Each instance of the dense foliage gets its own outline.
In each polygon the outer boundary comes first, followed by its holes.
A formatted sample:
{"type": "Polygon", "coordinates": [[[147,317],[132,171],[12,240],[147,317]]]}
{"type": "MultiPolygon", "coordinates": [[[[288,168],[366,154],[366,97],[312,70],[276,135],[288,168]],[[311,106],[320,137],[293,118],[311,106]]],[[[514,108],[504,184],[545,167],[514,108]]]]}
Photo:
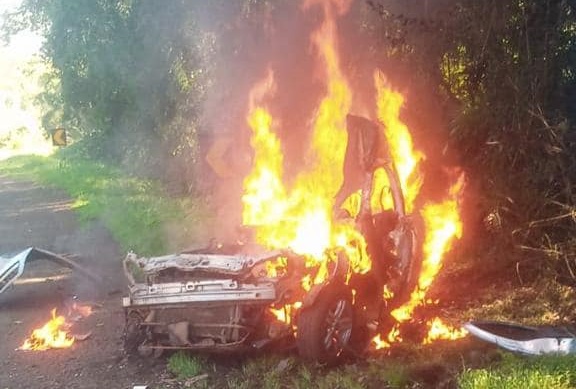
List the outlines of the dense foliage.
{"type": "MultiPolygon", "coordinates": [[[[573,278],[570,268],[574,265],[574,180],[576,176],[575,143],[576,102],[573,97],[576,90],[576,2],[555,0],[500,1],[485,0],[481,1],[439,1],[411,11],[389,9],[376,1],[368,1],[379,17],[372,24],[371,34],[377,37],[379,46],[387,48],[386,56],[401,64],[410,78],[431,91],[424,95],[440,102],[438,108],[449,131],[444,151],[447,155],[456,154],[459,165],[464,167],[470,179],[467,213],[467,234],[474,239],[474,246],[479,250],[480,267],[488,271],[499,271],[504,266],[528,279],[532,276],[542,274],[542,268],[555,270],[564,279],[573,278]]],[[[416,101],[425,110],[430,111],[430,103],[416,101]]]]}
{"type": "MultiPolygon", "coordinates": [[[[521,249],[523,267],[539,271],[543,264],[568,276],[576,254],[573,242],[575,155],[576,87],[576,6],[573,0],[444,0],[418,2],[357,0],[343,24],[347,33],[342,41],[344,64],[351,77],[363,78],[360,62],[383,69],[393,84],[408,94],[405,116],[422,147],[443,151],[444,157],[465,168],[470,179],[467,209],[468,236],[474,236],[476,249],[491,256],[503,249],[521,249]]],[[[270,30],[270,17],[280,20],[295,3],[287,0],[200,1],[112,0],[25,0],[19,12],[11,16],[8,33],[30,25],[45,33],[44,55],[54,69],[54,77],[47,77],[43,103],[52,103],[45,125],[63,125],[72,131],[81,153],[120,163],[136,172],[163,178],[179,191],[191,191],[204,178],[199,174],[202,158],[201,143],[210,121],[206,116],[228,115],[234,121],[237,113],[214,110],[241,88],[237,85],[254,81],[234,68],[252,67],[262,39],[270,30]]],[[[512,268],[520,263],[512,254],[496,265],[512,268]]]]}
{"type": "Polygon", "coordinates": [[[54,120],[44,122],[47,127],[64,125],[76,140],[81,139],[80,152],[89,156],[110,161],[123,162],[134,170],[158,176],[168,169],[181,169],[174,175],[181,175],[184,180],[190,179],[189,172],[181,170],[195,158],[194,136],[199,115],[199,106],[206,84],[203,74],[202,47],[206,42],[196,26],[195,9],[186,1],[172,1],[168,3],[153,1],[86,0],[71,2],[61,0],[39,1],[24,1],[20,11],[12,16],[9,29],[13,31],[28,26],[41,30],[46,38],[42,53],[54,68],[54,78],[59,79],[59,89],[47,88],[43,97],[52,101],[53,109],[50,113],[54,120]]]}

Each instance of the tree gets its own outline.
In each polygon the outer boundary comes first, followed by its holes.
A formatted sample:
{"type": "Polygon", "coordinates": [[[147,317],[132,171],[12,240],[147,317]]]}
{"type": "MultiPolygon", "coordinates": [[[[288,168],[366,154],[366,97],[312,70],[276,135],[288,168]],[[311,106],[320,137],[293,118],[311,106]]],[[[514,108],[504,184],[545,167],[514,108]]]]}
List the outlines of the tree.
{"type": "Polygon", "coordinates": [[[43,32],[46,38],[42,53],[53,67],[60,84],[61,103],[63,108],[62,125],[69,129],[76,139],[82,139],[81,150],[90,156],[143,167],[138,171],[158,176],[162,175],[170,161],[183,166],[193,157],[196,139],[195,135],[204,85],[205,64],[200,59],[203,42],[194,39],[200,36],[194,17],[195,7],[190,7],[189,2],[176,0],[167,3],[150,0],[131,1],[117,0],[81,0],[70,3],[64,0],[27,0],[12,18],[7,30],[13,32],[28,25],[43,32]],[[189,155],[179,161],[176,156],[184,147],[189,155]]]}
{"type": "MultiPolygon", "coordinates": [[[[477,237],[475,244],[479,251],[489,253],[511,243],[516,247],[530,247],[540,254],[560,252],[571,243],[574,226],[569,215],[575,204],[574,181],[576,175],[574,111],[574,89],[576,73],[574,57],[576,53],[576,14],[573,2],[558,0],[481,0],[469,0],[431,6],[427,15],[405,15],[406,7],[392,11],[376,1],[370,2],[379,19],[375,24],[379,43],[392,61],[402,61],[412,74],[428,81],[441,100],[450,130],[449,148],[462,156],[460,163],[468,172],[477,199],[468,208],[477,210],[477,217],[498,222],[498,234],[490,237],[483,245],[477,237]]],[[[510,254],[507,261],[499,261],[504,266],[515,264],[516,258],[510,254]]],[[[535,261],[535,270],[542,264],[535,261]]]]}

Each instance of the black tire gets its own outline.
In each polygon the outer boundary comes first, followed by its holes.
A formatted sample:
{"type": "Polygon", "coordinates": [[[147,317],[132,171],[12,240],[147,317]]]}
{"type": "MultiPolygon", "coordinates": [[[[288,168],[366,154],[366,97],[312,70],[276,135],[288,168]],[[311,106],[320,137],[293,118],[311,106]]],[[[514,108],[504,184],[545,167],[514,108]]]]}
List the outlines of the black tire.
{"type": "Polygon", "coordinates": [[[130,311],[132,312],[126,313],[124,330],[123,335],[123,340],[124,350],[127,355],[131,356],[135,356],[139,354],[138,350],[140,345],[143,344],[146,339],[146,334],[141,325],[143,319],[141,315],[135,311],[130,311]]]}
{"type": "Polygon", "coordinates": [[[298,317],[297,338],[297,345],[300,356],[307,360],[315,361],[322,364],[334,364],[344,355],[350,344],[354,322],[354,312],[351,293],[345,285],[328,285],[317,297],[313,305],[303,308],[298,317]]]}

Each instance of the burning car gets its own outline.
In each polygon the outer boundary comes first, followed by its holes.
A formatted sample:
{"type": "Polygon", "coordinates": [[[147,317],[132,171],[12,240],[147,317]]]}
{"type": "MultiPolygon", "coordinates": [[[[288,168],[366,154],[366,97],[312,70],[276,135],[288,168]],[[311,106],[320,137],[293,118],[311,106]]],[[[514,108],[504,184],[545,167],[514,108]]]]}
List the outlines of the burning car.
{"type": "MultiPolygon", "coordinates": [[[[328,363],[347,353],[361,353],[371,341],[377,349],[402,340],[402,325],[413,320],[416,308],[431,301],[428,291],[443,265],[444,256],[463,232],[459,206],[466,177],[457,169],[443,169],[446,180],[435,178],[432,187],[423,192],[425,153],[415,147],[411,133],[401,116],[404,99],[379,69],[374,69],[372,86],[359,71],[365,66],[342,68],[338,40],[338,19],[346,13],[351,2],[331,1],[303,1],[304,13],[315,7],[321,14],[309,36],[314,62],[313,77],[301,93],[319,96],[298,101],[306,110],[288,109],[292,88],[279,88],[291,82],[273,60],[247,94],[245,123],[235,119],[217,126],[233,140],[238,128],[250,127],[250,150],[240,150],[244,142],[233,142],[224,152],[221,144],[214,156],[250,156],[251,169],[243,178],[242,194],[231,190],[235,185],[222,185],[231,202],[242,201],[241,224],[251,230],[250,239],[241,239],[242,244],[225,245],[213,244],[205,248],[157,258],[142,258],[130,253],[124,262],[130,289],[124,300],[126,315],[126,349],[148,355],[171,349],[218,351],[261,348],[277,343],[295,345],[302,357],[328,363]],[[364,113],[365,117],[349,115],[351,111],[364,113]],[[356,72],[353,79],[347,76],[347,69],[356,72]]],[[[427,322],[429,339],[453,336],[450,329],[438,318],[427,322]]],[[[228,117],[223,105],[217,114],[228,117]]]]}
{"type": "Polygon", "coordinates": [[[327,248],[319,259],[311,260],[310,255],[298,253],[290,248],[268,251],[246,239],[242,243],[230,245],[213,244],[201,249],[170,255],[148,258],[129,253],[123,262],[129,286],[129,295],[123,299],[126,318],[124,339],[126,351],[143,355],[158,355],[167,349],[183,349],[215,352],[254,349],[261,349],[273,344],[296,345],[301,357],[329,364],[344,355],[361,353],[374,335],[388,325],[390,311],[405,300],[416,284],[420,259],[420,240],[412,217],[406,214],[403,195],[396,170],[382,139],[379,125],[361,117],[347,115],[348,141],[344,165],[344,180],[334,200],[334,217],[359,232],[341,245],[327,248]],[[392,208],[377,212],[372,211],[373,183],[377,167],[386,173],[388,185],[386,195],[391,201],[392,208]],[[369,263],[368,271],[358,270],[358,258],[369,263]],[[347,204],[354,195],[357,201],[355,207],[347,204]],[[388,292],[388,298],[382,298],[383,291],[388,292]]]}

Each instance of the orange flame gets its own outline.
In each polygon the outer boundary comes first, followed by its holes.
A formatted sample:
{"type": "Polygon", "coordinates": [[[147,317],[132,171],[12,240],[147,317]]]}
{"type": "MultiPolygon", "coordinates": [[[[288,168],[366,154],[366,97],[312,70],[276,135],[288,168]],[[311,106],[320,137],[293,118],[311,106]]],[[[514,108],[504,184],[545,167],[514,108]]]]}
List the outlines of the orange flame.
{"type": "Polygon", "coordinates": [[[70,348],[76,339],[67,333],[69,326],[66,322],[64,316],[56,316],[56,309],[54,308],[51,312],[52,319],[48,321],[45,325],[40,328],[33,330],[32,334],[28,339],[27,338],[19,349],[24,350],[42,351],[54,348],[70,348]]]}
{"type": "MultiPolygon", "coordinates": [[[[284,160],[281,141],[276,132],[279,123],[271,114],[266,104],[275,92],[274,74],[270,69],[265,78],[254,87],[250,94],[250,105],[247,121],[252,133],[251,144],[254,150],[253,169],[244,181],[243,212],[243,224],[256,228],[256,242],[268,248],[289,248],[307,258],[306,266],[316,269],[301,280],[303,290],[310,290],[312,285],[322,283],[328,275],[329,264],[336,259],[326,253],[329,248],[341,248],[349,259],[352,272],[363,273],[370,271],[372,264],[366,250],[366,242],[353,221],[334,220],[333,216],[334,198],[344,180],[342,170],[347,142],[346,117],[352,107],[353,93],[341,69],[337,40],[337,18],[348,12],[351,0],[303,0],[303,11],[320,4],[323,12],[322,24],[311,34],[311,41],[318,56],[325,93],[316,110],[311,122],[311,138],[305,153],[304,169],[286,186],[284,179],[284,160]]],[[[383,126],[385,147],[389,150],[390,163],[394,165],[404,197],[404,208],[401,213],[419,213],[424,222],[423,263],[417,286],[406,303],[391,313],[399,323],[410,319],[416,306],[425,303],[426,294],[442,265],[442,260],[454,241],[462,235],[462,223],[459,216],[459,198],[465,178],[460,176],[449,192],[448,198],[438,203],[427,203],[420,209],[416,209],[416,203],[423,181],[420,165],[425,158],[424,154],[416,149],[407,126],[399,116],[405,100],[401,94],[393,90],[381,72],[375,71],[374,78],[376,93],[376,116],[383,126]]],[[[390,184],[383,168],[375,170],[370,204],[373,212],[394,208],[391,196],[382,197],[390,184]]],[[[373,341],[381,346],[402,340],[398,324],[385,339],[378,337],[373,341]]],[[[290,310],[284,308],[270,311],[281,321],[289,322],[290,310]]],[[[359,208],[359,195],[355,194],[345,201],[345,207],[353,211],[359,208]]],[[[389,299],[392,292],[386,292],[382,299],[389,299]]],[[[436,323],[432,328],[436,331],[440,326],[436,323]]]]}
{"type": "MultiPolygon", "coordinates": [[[[377,100],[378,118],[386,127],[385,134],[390,153],[397,170],[401,186],[405,199],[406,212],[411,213],[414,208],[414,202],[420,191],[422,184],[422,177],[418,169],[419,163],[425,159],[423,153],[415,149],[413,143],[412,138],[407,127],[400,119],[400,110],[404,103],[404,99],[402,95],[389,87],[384,76],[380,71],[376,71],[374,77],[377,93],[377,100]]],[[[383,187],[386,183],[377,178],[376,188],[383,187]]],[[[380,193],[380,189],[374,192],[380,193]]]]}
{"type": "Polygon", "coordinates": [[[442,339],[447,340],[455,340],[463,337],[467,335],[468,331],[463,328],[457,329],[449,326],[441,321],[443,320],[436,318],[428,323],[429,330],[426,339],[424,340],[424,344],[428,344],[434,342],[432,341],[442,339]]]}
{"type": "Polygon", "coordinates": [[[277,309],[271,308],[269,310],[275,317],[279,321],[287,324],[291,324],[291,319],[293,318],[296,311],[301,308],[302,302],[298,301],[293,304],[286,305],[281,308],[277,309]]]}
{"type": "MultiPolygon", "coordinates": [[[[449,197],[441,203],[426,203],[421,212],[425,227],[425,238],[423,248],[423,262],[417,286],[410,296],[410,300],[398,308],[392,311],[391,315],[400,323],[411,320],[414,309],[418,306],[426,303],[426,294],[432,283],[442,266],[442,260],[444,256],[451,248],[453,241],[460,238],[462,234],[462,224],[459,207],[461,194],[464,186],[465,176],[461,173],[456,181],[449,190],[449,197]]],[[[429,343],[436,339],[456,339],[464,336],[465,332],[454,330],[443,324],[438,317],[430,322],[430,328],[425,342],[429,343]]],[[[390,342],[399,341],[394,334],[399,329],[396,325],[387,338],[390,342]]],[[[372,343],[377,349],[384,346],[376,337],[372,343]]]]}
{"type": "Polygon", "coordinates": [[[381,334],[377,334],[372,340],[372,344],[373,343],[375,349],[380,350],[378,349],[388,348],[392,345],[385,340],[383,340],[381,334]]]}
{"type": "MultiPolygon", "coordinates": [[[[263,103],[273,90],[273,75],[270,71],[265,80],[256,85],[251,94],[250,109],[247,120],[252,132],[251,142],[255,152],[252,172],[244,181],[245,194],[243,198],[243,223],[257,228],[256,241],[269,248],[291,248],[294,252],[308,256],[309,266],[321,266],[312,283],[317,284],[323,281],[328,273],[327,262],[332,259],[324,255],[327,248],[338,246],[344,247],[354,270],[360,272],[367,272],[371,267],[363,237],[349,223],[332,221],[333,199],[342,182],[342,169],[347,139],[345,119],[351,105],[352,94],[340,69],[339,58],[336,49],[336,22],[333,14],[340,14],[347,8],[345,2],[322,2],[324,13],[324,23],[312,34],[312,41],[324,66],[326,81],[326,94],[320,103],[313,122],[312,139],[307,154],[307,167],[295,179],[292,187],[288,188],[283,185],[283,161],[280,141],[273,131],[275,122],[263,103]]],[[[314,0],[304,6],[309,7],[314,0]]]]}
{"type": "Polygon", "coordinates": [[[440,203],[428,203],[422,208],[421,215],[424,221],[426,234],[423,247],[423,259],[422,268],[419,276],[418,285],[412,293],[409,301],[401,307],[394,310],[391,314],[398,322],[403,322],[409,319],[412,315],[413,310],[419,305],[425,302],[426,294],[432,283],[442,266],[442,260],[446,252],[450,250],[454,239],[460,238],[462,234],[462,222],[460,218],[459,205],[459,200],[464,184],[464,175],[460,174],[458,180],[449,190],[449,198],[440,203]]]}

